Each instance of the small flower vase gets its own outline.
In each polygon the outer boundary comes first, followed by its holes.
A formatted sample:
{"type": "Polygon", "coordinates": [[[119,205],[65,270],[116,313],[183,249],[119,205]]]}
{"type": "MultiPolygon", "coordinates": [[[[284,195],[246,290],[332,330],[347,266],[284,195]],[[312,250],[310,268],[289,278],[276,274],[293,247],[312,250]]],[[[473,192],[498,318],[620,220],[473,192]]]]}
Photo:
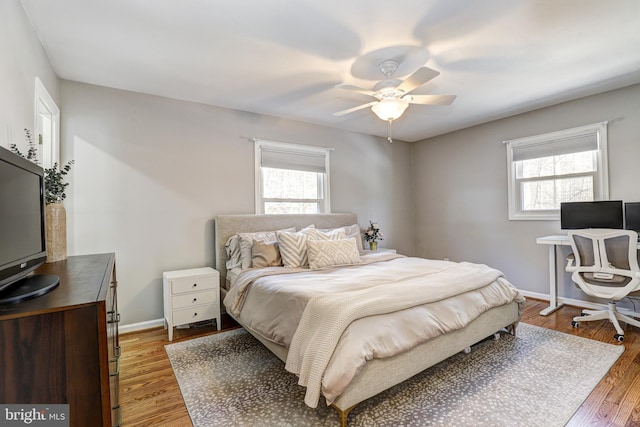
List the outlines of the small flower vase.
{"type": "Polygon", "coordinates": [[[377,241],[373,241],[369,242],[370,251],[376,251],[377,249],[377,241]]]}

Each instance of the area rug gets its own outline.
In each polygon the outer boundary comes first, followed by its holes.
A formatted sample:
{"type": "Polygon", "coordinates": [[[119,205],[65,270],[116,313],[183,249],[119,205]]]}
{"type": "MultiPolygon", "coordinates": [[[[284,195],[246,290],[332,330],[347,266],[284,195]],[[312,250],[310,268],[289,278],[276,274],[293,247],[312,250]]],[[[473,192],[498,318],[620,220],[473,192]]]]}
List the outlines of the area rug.
{"type": "MultiPolygon", "coordinates": [[[[623,346],[607,344],[521,323],[518,328],[516,337],[506,334],[496,341],[486,340],[474,346],[470,354],[460,353],[412,378],[356,406],[349,415],[348,426],[562,426],[568,421],[624,350],[623,346]]],[[[304,405],[304,388],[298,385],[296,376],[285,371],[283,363],[242,328],[231,331],[168,345],[166,349],[194,426],[335,426],[339,425],[337,412],[322,401],[315,410],[304,405]]]]}

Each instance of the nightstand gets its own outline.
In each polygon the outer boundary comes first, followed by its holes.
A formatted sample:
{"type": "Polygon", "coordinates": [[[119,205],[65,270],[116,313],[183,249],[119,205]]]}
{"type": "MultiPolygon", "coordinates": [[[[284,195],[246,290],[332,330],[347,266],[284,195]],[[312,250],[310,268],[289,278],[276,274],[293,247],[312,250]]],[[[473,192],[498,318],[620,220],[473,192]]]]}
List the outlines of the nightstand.
{"type": "Polygon", "coordinates": [[[395,254],[397,253],[396,249],[378,247],[377,250],[374,251],[366,249],[365,248],[365,252],[374,252],[387,253],[391,253],[395,254]]]}
{"type": "Polygon", "coordinates": [[[209,267],[163,272],[164,317],[165,325],[168,330],[169,342],[173,337],[173,328],[177,326],[211,319],[215,319],[218,331],[221,327],[221,321],[219,295],[219,272],[209,267]]]}

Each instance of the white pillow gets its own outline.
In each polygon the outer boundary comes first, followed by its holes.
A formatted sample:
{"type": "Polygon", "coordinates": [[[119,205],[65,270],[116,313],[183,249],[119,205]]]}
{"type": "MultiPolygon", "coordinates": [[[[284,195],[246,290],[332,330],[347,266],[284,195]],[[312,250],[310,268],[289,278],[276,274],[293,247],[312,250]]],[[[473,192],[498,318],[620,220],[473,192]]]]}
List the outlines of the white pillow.
{"type": "Polygon", "coordinates": [[[344,239],[347,237],[344,228],[336,228],[338,229],[329,230],[325,231],[317,229],[308,229],[307,233],[310,239],[319,240],[333,240],[344,239]]]}
{"type": "Polygon", "coordinates": [[[298,232],[277,231],[276,235],[280,250],[284,266],[289,268],[302,267],[308,265],[307,244],[307,240],[331,240],[344,239],[345,235],[344,230],[339,229],[329,232],[324,232],[317,230],[311,225],[298,232]]]}
{"type": "MultiPolygon", "coordinates": [[[[356,239],[356,243],[359,253],[362,254],[364,253],[363,236],[359,224],[355,224],[348,226],[344,226],[336,228],[337,229],[344,229],[347,239],[352,237],[356,239]]],[[[321,231],[331,231],[335,229],[321,229],[321,231]]]]}
{"type": "Polygon", "coordinates": [[[226,266],[227,270],[231,270],[238,267],[241,267],[240,239],[237,234],[230,237],[225,244],[225,250],[227,255],[226,266]]]}
{"type": "Polygon", "coordinates": [[[346,238],[355,238],[357,248],[360,254],[364,254],[363,237],[362,232],[358,224],[352,224],[354,225],[344,227],[346,234],[346,238]]]}
{"type": "Polygon", "coordinates": [[[279,246],[283,264],[286,268],[292,268],[305,266],[308,262],[307,257],[306,243],[311,230],[315,231],[315,229],[311,226],[298,231],[300,232],[280,231],[276,231],[276,236],[279,246]]]}
{"type": "Polygon", "coordinates": [[[361,260],[357,246],[356,239],[352,237],[347,239],[333,240],[308,240],[307,243],[309,265],[311,269],[317,269],[334,266],[356,264],[361,262],[361,260]]]}
{"type": "MultiPolygon", "coordinates": [[[[258,231],[260,232],[242,233],[238,234],[239,238],[241,269],[247,269],[252,267],[252,249],[254,240],[261,241],[268,244],[277,242],[276,231],[258,231]]],[[[295,228],[287,228],[279,231],[295,231],[295,228]]]]}

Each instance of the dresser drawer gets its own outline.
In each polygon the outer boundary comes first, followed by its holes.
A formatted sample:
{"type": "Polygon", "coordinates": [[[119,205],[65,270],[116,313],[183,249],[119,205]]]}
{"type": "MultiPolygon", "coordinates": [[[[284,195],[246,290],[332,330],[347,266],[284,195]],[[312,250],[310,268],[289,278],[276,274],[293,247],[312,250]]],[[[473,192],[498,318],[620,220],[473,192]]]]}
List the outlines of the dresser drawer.
{"type": "Polygon", "coordinates": [[[216,289],[218,285],[218,278],[215,276],[204,276],[202,277],[190,277],[176,278],[172,280],[172,295],[208,289],[216,289]]]}
{"type": "Polygon", "coordinates": [[[213,291],[207,291],[203,292],[197,292],[181,295],[177,295],[173,297],[173,309],[179,309],[217,302],[217,293],[213,291]]]}
{"type": "Polygon", "coordinates": [[[197,322],[203,320],[211,319],[216,317],[217,312],[216,308],[216,304],[209,304],[200,306],[186,309],[177,310],[173,312],[173,325],[179,325],[188,323],[197,322]]]}

